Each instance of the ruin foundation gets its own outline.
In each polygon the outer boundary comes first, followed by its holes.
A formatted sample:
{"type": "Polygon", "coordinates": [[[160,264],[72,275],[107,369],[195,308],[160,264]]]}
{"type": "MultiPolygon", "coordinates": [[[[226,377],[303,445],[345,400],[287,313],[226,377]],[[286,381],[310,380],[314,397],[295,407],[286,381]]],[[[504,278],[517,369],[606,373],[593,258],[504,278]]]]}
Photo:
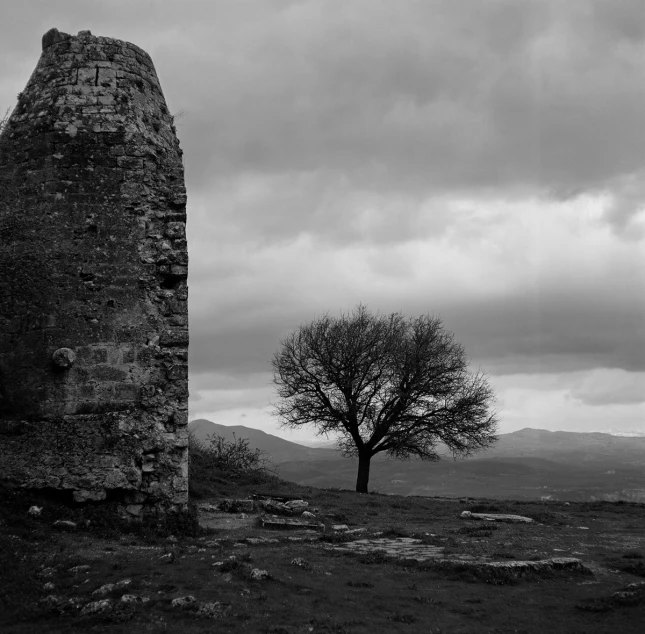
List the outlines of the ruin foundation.
{"type": "Polygon", "coordinates": [[[77,502],[115,500],[133,517],[150,510],[181,509],[187,504],[188,328],[187,289],[186,196],[182,160],[175,130],[151,58],[136,45],[83,31],[74,37],[53,29],[43,36],[43,53],[0,138],[0,478],[11,485],[34,489],[62,491],[77,502]]]}

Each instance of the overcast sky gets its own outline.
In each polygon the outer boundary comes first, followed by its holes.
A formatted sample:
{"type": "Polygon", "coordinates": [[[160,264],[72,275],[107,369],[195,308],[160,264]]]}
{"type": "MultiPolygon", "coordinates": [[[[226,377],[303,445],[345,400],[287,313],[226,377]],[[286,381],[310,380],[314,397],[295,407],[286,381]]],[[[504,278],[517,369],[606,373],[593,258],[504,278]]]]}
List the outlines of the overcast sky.
{"type": "Polygon", "coordinates": [[[296,440],[312,437],[307,432],[289,434],[267,413],[275,396],[269,364],[282,336],[324,312],[347,312],[361,302],[377,312],[436,313],[464,345],[474,367],[486,371],[498,395],[501,433],[526,427],[576,431],[645,432],[645,2],[641,0],[109,0],[4,0],[0,25],[0,108],[13,107],[40,55],[42,34],[52,27],[71,33],[81,30],[134,42],[152,55],[171,112],[178,113],[178,134],[184,151],[189,199],[191,417],[260,428],[296,440]]]}

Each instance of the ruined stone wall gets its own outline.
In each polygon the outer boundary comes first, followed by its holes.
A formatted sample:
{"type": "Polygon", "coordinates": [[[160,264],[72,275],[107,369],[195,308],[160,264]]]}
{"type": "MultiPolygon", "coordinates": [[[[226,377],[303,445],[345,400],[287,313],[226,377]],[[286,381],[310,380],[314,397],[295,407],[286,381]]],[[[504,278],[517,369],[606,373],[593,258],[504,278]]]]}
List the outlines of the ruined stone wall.
{"type": "Polygon", "coordinates": [[[144,51],[129,43],[84,32],[72,37],[53,29],[43,36],[43,53],[0,138],[0,478],[24,487],[70,491],[76,501],[118,499],[135,516],[145,508],[181,507],[187,503],[187,353],[188,347],[186,201],[181,151],[151,58],[144,51]]]}

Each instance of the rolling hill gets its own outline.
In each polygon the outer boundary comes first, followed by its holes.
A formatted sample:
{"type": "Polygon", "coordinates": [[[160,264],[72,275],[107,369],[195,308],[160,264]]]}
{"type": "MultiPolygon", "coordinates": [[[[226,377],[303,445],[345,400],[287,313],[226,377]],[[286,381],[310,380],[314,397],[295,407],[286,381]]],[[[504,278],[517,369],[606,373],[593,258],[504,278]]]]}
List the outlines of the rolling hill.
{"type": "MultiPolygon", "coordinates": [[[[398,461],[380,455],[373,458],[369,490],[402,495],[477,497],[525,499],[546,499],[580,501],[597,499],[601,500],[645,502],[645,437],[621,437],[598,433],[553,432],[533,429],[524,429],[513,433],[500,435],[495,447],[472,458],[456,460],[446,454],[438,462],[398,461]]],[[[310,448],[243,426],[227,427],[201,419],[190,423],[189,428],[201,439],[216,433],[232,441],[233,436],[248,438],[250,446],[264,451],[282,478],[299,484],[327,488],[354,488],[356,474],[356,460],[344,458],[333,448],[310,448]]]]}

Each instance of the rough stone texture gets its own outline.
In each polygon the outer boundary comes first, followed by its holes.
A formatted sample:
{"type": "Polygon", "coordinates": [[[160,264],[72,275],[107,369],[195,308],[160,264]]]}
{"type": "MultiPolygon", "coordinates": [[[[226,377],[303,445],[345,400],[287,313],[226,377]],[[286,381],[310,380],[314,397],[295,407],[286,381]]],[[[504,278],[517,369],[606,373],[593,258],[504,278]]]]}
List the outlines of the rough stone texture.
{"type": "Polygon", "coordinates": [[[151,58],[133,44],[84,32],[72,37],[53,29],[43,36],[43,53],[0,138],[0,478],[23,487],[69,490],[78,502],[119,499],[135,517],[142,509],[184,507],[187,501],[187,350],[188,346],[186,208],[182,154],[151,58]]]}
{"type": "Polygon", "coordinates": [[[463,511],[460,516],[461,518],[466,519],[493,521],[511,523],[533,523],[533,519],[526,517],[517,515],[509,514],[476,513],[468,511],[463,511]]]}

